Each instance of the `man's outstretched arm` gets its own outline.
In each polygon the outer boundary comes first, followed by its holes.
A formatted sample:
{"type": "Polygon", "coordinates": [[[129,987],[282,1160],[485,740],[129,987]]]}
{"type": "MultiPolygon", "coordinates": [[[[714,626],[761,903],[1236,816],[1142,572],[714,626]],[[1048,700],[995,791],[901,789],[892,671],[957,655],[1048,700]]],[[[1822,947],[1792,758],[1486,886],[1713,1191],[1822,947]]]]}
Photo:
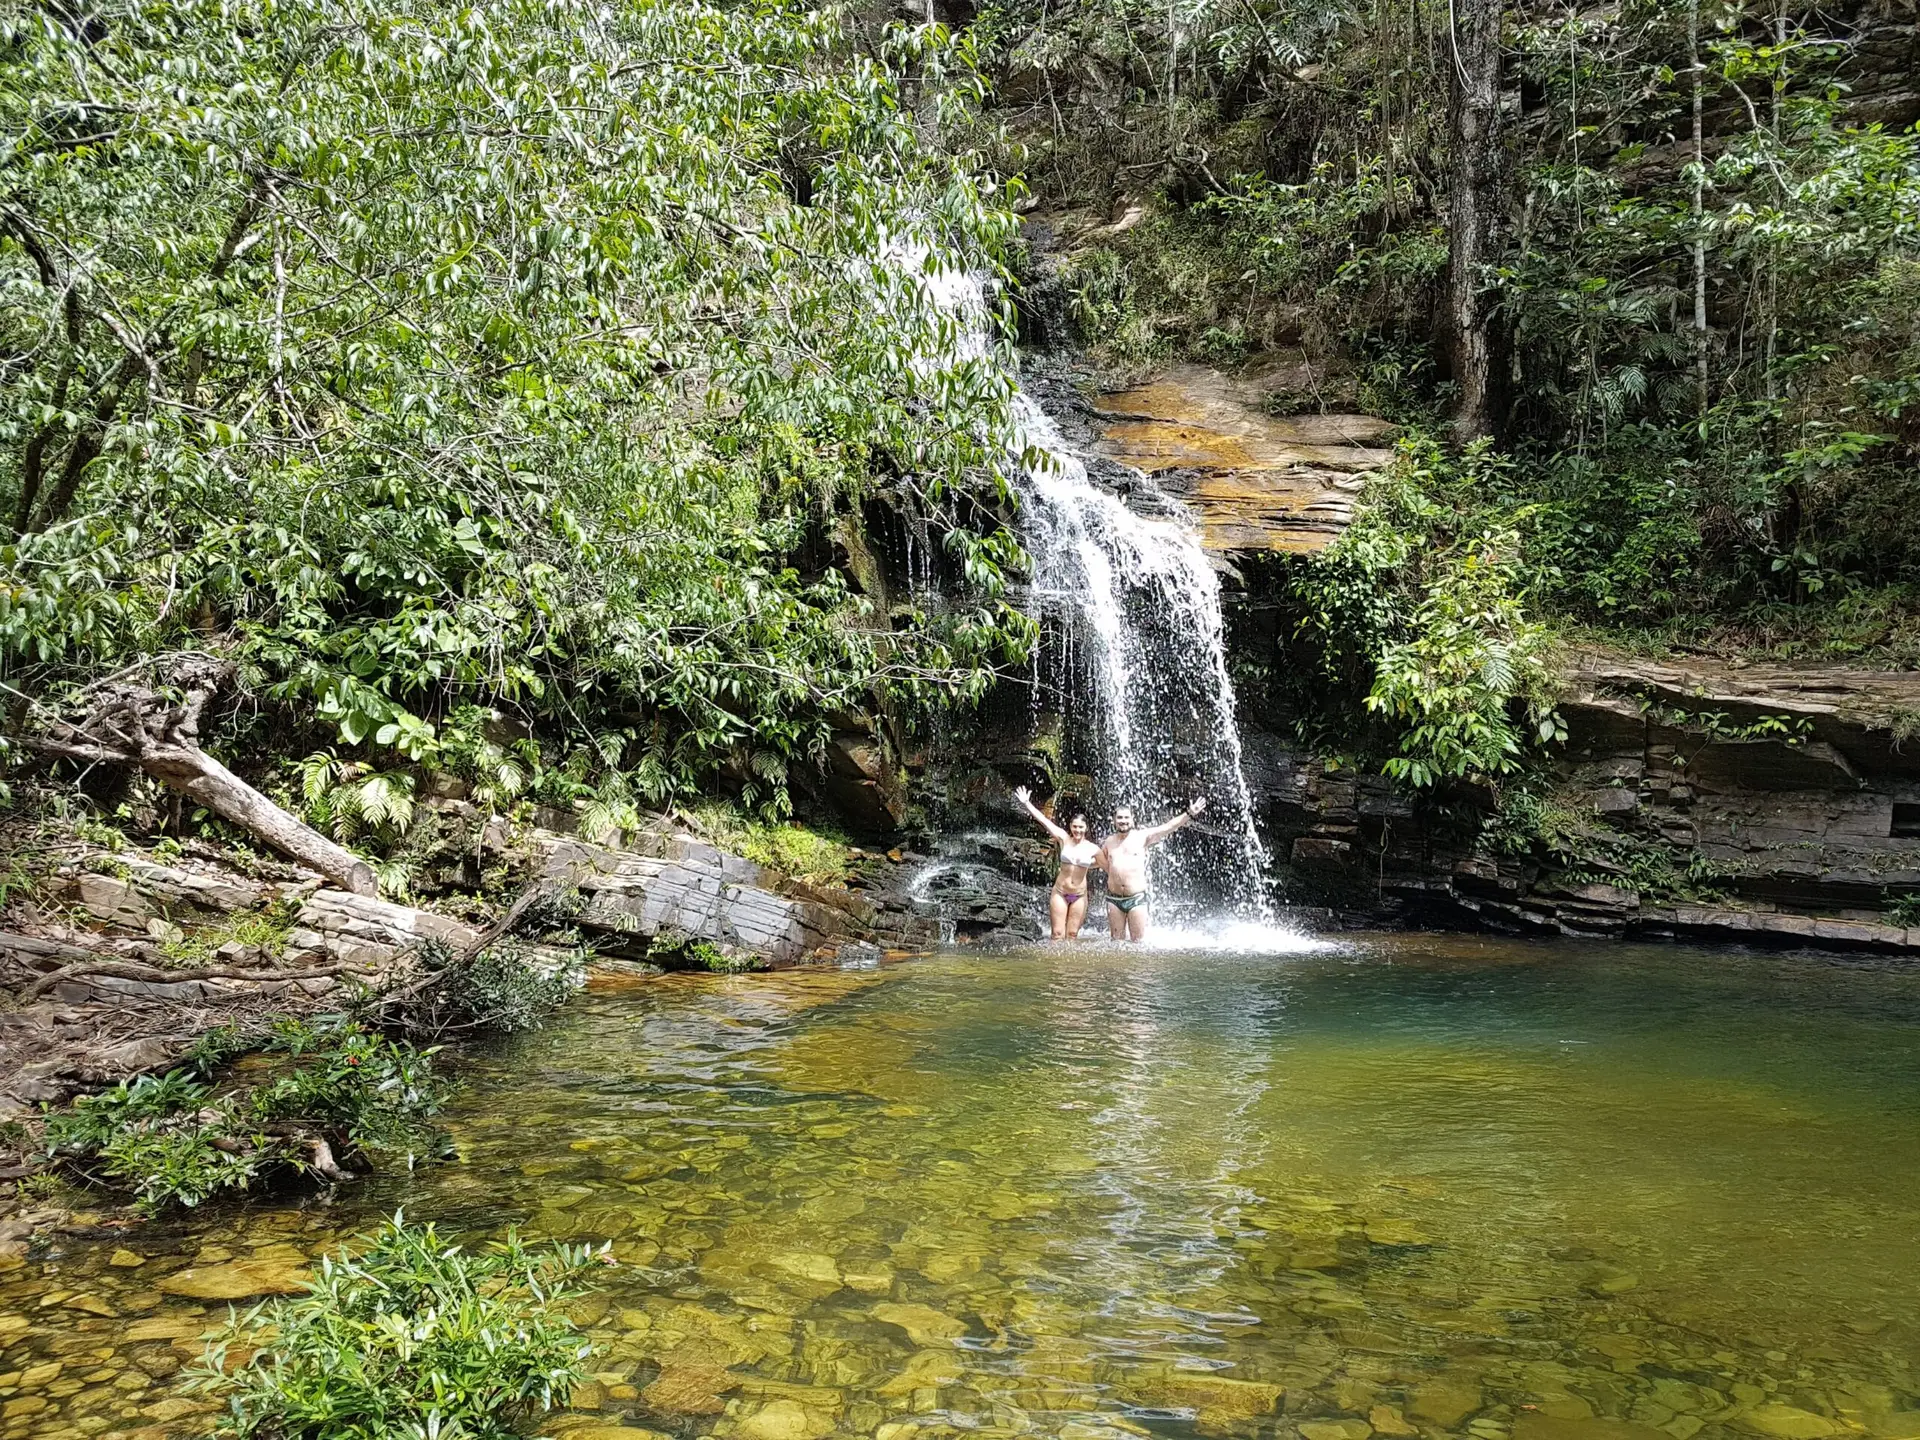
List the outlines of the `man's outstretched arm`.
{"type": "Polygon", "coordinates": [[[1204,798],[1195,798],[1184,811],[1159,825],[1147,828],[1141,832],[1143,841],[1147,844],[1156,843],[1174,831],[1188,824],[1206,809],[1206,802],[1204,798]]]}

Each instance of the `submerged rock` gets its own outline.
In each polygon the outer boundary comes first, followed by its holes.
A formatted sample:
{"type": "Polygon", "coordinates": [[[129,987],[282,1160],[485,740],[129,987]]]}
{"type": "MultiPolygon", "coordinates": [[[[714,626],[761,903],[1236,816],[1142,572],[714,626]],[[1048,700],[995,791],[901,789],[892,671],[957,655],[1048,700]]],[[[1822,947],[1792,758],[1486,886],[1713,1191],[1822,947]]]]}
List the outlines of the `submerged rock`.
{"type": "Polygon", "coordinates": [[[735,1433],[744,1440],[820,1440],[834,1430],[834,1422],[830,1417],[810,1410],[796,1401],[783,1399],[773,1401],[745,1419],[735,1433]]]}
{"type": "Polygon", "coordinates": [[[1368,1412],[1368,1421],[1376,1433],[1391,1437],[1410,1437],[1418,1435],[1418,1429],[1407,1420],[1399,1408],[1385,1404],[1372,1406],[1368,1412]]]}
{"type": "Polygon", "coordinates": [[[726,1391],[737,1387],[739,1379],[723,1367],[708,1365],[689,1365],[663,1368],[658,1377],[641,1392],[642,1401],[657,1411],[693,1415],[716,1415],[725,1412],[725,1403],[720,1397],[726,1391]]]}
{"type": "Polygon", "coordinates": [[[1286,1394],[1285,1387],[1279,1384],[1237,1379],[1211,1373],[1168,1370],[1152,1376],[1144,1391],[1145,1398],[1157,1405],[1194,1409],[1203,1425],[1216,1425],[1222,1421],[1255,1420],[1274,1411],[1286,1394]]]}
{"type": "Polygon", "coordinates": [[[1578,1420],[1561,1420],[1542,1413],[1528,1411],[1517,1416],[1512,1427],[1512,1440],[1672,1440],[1665,1432],[1645,1425],[1620,1420],[1601,1418],[1578,1420]]]}
{"type": "Polygon", "coordinates": [[[877,1388],[881,1396],[896,1397],[907,1395],[920,1388],[935,1388],[957,1382],[966,1371],[958,1355],[951,1351],[924,1350],[913,1356],[902,1370],[877,1388]]]}
{"type": "Polygon", "coordinates": [[[768,1255],[761,1266],[779,1284],[813,1296],[821,1296],[842,1288],[843,1281],[837,1263],[832,1256],[824,1253],[783,1249],[768,1255]]]}
{"type": "Polygon", "coordinates": [[[266,1259],[255,1258],[208,1266],[198,1266],[182,1270],[161,1280],[157,1286],[164,1293],[199,1299],[234,1300],[270,1295],[295,1293],[305,1288],[311,1274],[303,1265],[280,1258],[266,1259]]]}
{"type": "Polygon", "coordinates": [[[1338,1419],[1336,1420],[1306,1421],[1300,1422],[1297,1427],[1304,1440],[1368,1440],[1374,1431],[1369,1423],[1356,1419],[1338,1419]]]}
{"type": "Polygon", "coordinates": [[[1732,1423],[1741,1429],[1778,1440],[1822,1440],[1842,1432],[1845,1427],[1840,1423],[1806,1410],[1775,1401],[1760,1405],[1737,1417],[1732,1423]]]}
{"type": "Polygon", "coordinates": [[[1457,1427],[1466,1417],[1479,1409],[1483,1402],[1481,1388],[1469,1380],[1433,1380],[1415,1387],[1408,1397],[1407,1413],[1412,1417],[1449,1429],[1457,1427]]]}
{"type": "Polygon", "coordinates": [[[915,1345],[925,1347],[963,1335],[967,1328],[963,1323],[926,1305],[889,1303],[874,1306],[871,1312],[878,1321],[903,1329],[915,1345]]]}
{"type": "Polygon", "coordinates": [[[893,1267],[883,1262],[860,1263],[854,1262],[843,1268],[842,1277],[847,1287],[864,1294],[881,1295],[891,1292],[896,1276],[893,1267]]]}

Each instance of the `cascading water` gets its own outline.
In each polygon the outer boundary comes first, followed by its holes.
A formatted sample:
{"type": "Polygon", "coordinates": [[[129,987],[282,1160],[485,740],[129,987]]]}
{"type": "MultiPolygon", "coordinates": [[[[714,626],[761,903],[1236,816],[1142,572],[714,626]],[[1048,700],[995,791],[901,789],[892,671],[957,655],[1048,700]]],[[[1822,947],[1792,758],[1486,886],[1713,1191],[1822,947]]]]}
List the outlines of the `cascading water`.
{"type": "MultiPolygon", "coordinates": [[[[1082,703],[1067,705],[1071,752],[1089,761],[1093,827],[1102,834],[1115,806],[1131,805],[1141,825],[1155,824],[1202,796],[1210,807],[1200,821],[1155,851],[1151,870],[1161,913],[1176,918],[1228,911],[1248,919],[1265,918],[1265,854],[1253,820],[1224,648],[1218,579],[1191,528],[1176,521],[1146,518],[1097,486],[1051,416],[1024,393],[1014,397],[1023,458],[1015,473],[1022,539],[1033,560],[1030,601],[1043,625],[1039,668],[1059,692],[1082,703]]],[[[939,305],[957,319],[961,354],[984,355],[991,331],[984,291],[975,276],[926,268],[923,253],[904,257],[939,305]]]]}
{"type": "Polygon", "coordinates": [[[1177,521],[1144,518],[1095,484],[1052,418],[1024,394],[1015,403],[1029,459],[1018,476],[1021,537],[1034,562],[1030,597],[1055,652],[1042,660],[1059,690],[1084,702],[1070,718],[1075,749],[1091,760],[1097,828],[1117,805],[1131,805],[1143,825],[1156,823],[1202,795],[1210,807],[1200,822],[1155,851],[1154,884],[1173,913],[1227,908],[1250,915],[1263,914],[1265,854],[1254,823],[1225,656],[1217,576],[1191,529],[1177,521]]]}

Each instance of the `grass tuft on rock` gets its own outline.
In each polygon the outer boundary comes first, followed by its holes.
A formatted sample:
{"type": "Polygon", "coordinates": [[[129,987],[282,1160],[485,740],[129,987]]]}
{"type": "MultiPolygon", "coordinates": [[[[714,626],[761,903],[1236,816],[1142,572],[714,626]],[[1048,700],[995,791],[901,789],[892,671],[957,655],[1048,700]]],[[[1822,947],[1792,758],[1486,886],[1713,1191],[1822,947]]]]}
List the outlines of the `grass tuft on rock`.
{"type": "Polygon", "coordinates": [[[850,847],[843,837],[825,830],[805,827],[796,821],[776,822],[749,816],[724,803],[716,802],[697,807],[690,813],[701,831],[716,845],[809,885],[840,885],[846,882],[852,857],[850,847]]]}

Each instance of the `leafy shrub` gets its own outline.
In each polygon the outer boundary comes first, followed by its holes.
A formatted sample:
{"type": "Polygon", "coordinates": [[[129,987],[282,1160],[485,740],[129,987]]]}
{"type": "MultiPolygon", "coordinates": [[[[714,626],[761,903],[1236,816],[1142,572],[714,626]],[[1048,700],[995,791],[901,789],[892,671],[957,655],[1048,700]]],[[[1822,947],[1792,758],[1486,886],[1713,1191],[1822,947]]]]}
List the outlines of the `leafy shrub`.
{"type": "Polygon", "coordinates": [[[399,996],[385,999],[394,1023],[420,1035],[442,1035],[460,1031],[495,1030],[513,1033],[539,1027],[546,1015],[570,999],[584,983],[585,947],[576,947],[562,954],[538,952],[512,937],[505,937],[472,956],[462,958],[441,940],[428,940],[418,947],[414,957],[419,976],[405,985],[399,996]]]}
{"type": "Polygon", "coordinates": [[[142,1075],[97,1094],[78,1098],[69,1113],[51,1117],[45,1134],[49,1145],[96,1145],[127,1124],[146,1119],[166,1118],[188,1108],[197,1108],[209,1094],[209,1087],[194,1081],[187,1072],[176,1070],[162,1077],[142,1075]]]}
{"type": "Polygon", "coordinates": [[[289,1020],[281,1022],[268,1048],[305,1061],[287,1074],[251,1089],[246,1098],[247,1110],[263,1125],[293,1126],[344,1137],[355,1151],[405,1153],[409,1159],[428,1134],[424,1121],[439,1109],[445,1091],[432,1070],[432,1051],[370,1032],[353,1021],[311,1022],[289,1020]]]}
{"type": "Polygon", "coordinates": [[[1628,427],[1613,438],[1607,465],[1579,456],[1564,456],[1544,468],[1541,498],[1530,529],[1530,555],[1545,593],[1559,609],[1586,620],[1612,624],[1653,621],[1699,601],[1701,537],[1695,511],[1699,500],[1689,466],[1676,454],[1672,436],[1645,425],[1628,427]]]}
{"type": "Polygon", "coordinates": [[[1450,778],[1511,773],[1531,743],[1565,735],[1553,708],[1549,663],[1552,633],[1526,613],[1529,578],[1520,526],[1532,513],[1500,506],[1505,464],[1481,446],[1449,461],[1429,438],[1403,440],[1393,465],[1372,477],[1353,525],[1323,554],[1292,566],[1286,586],[1295,640],[1306,653],[1296,679],[1312,722],[1346,737],[1364,733],[1371,716],[1370,751],[1384,772],[1420,788],[1450,778]]]}
{"type": "Polygon", "coordinates": [[[589,1347],[555,1305],[586,1292],[580,1280],[598,1257],[586,1246],[532,1251],[513,1234],[478,1255],[442,1241],[432,1225],[411,1226],[398,1214],[355,1255],[350,1247],[326,1258],[305,1294],[259,1305],[234,1320],[226,1336],[213,1343],[191,1382],[196,1389],[228,1397],[218,1434],[241,1437],[322,1437],[326,1440],[391,1440],[395,1437],[510,1440],[520,1424],[563,1403],[582,1380],[589,1347]],[[228,1349],[235,1344],[261,1345],[248,1362],[227,1373],[228,1349]]]}
{"type": "Polygon", "coordinates": [[[98,1150],[98,1175],[110,1184],[133,1191],[137,1207],[151,1214],[174,1207],[193,1208],[224,1190],[246,1190],[260,1173],[265,1137],[256,1135],[243,1138],[233,1133],[243,1128],[229,1109],[213,1111],[212,1118],[184,1115],[129,1125],[108,1139],[98,1150]]]}
{"type": "Polygon", "coordinates": [[[562,965],[542,964],[525,946],[509,938],[487,948],[448,978],[455,987],[454,1002],[484,1028],[513,1033],[538,1027],[548,1013],[565,1003],[579,989],[583,979],[580,951],[562,965]]]}
{"type": "Polygon", "coordinates": [[[43,1140],[49,1158],[69,1165],[91,1180],[133,1190],[142,1209],[153,1211],[175,1206],[194,1207],[223,1190],[247,1188],[258,1172],[266,1137],[242,1134],[246,1129],[231,1102],[210,1103],[211,1088],[192,1079],[188,1071],[176,1070],[163,1077],[142,1076],[92,1096],[78,1098],[69,1112],[49,1116],[43,1140]]]}
{"type": "Polygon", "coordinates": [[[1068,298],[1068,313],[1079,333],[1107,359],[1118,364],[1146,360],[1163,352],[1164,348],[1157,337],[1151,316],[1140,309],[1135,292],[1135,283],[1125,259],[1112,249],[1096,246],[1070,258],[1061,268],[1061,276],[1068,298]]]}
{"type": "Polygon", "coordinates": [[[201,1034],[181,1058],[189,1068],[203,1079],[208,1079],[229,1062],[253,1048],[258,1043],[257,1036],[251,1036],[241,1026],[229,1024],[215,1027],[201,1034]]]}
{"type": "MultiPolygon", "coordinates": [[[[70,1111],[48,1117],[44,1138],[47,1157],[92,1182],[134,1192],[139,1207],[150,1212],[198,1205],[224,1191],[249,1189],[272,1175],[316,1169],[314,1140],[347,1154],[404,1153],[409,1162],[429,1144],[428,1119],[439,1107],[442,1092],[431,1071],[431,1052],[369,1032],[357,1023],[336,1017],[325,1021],[283,1020],[263,1048],[299,1062],[268,1081],[220,1094],[184,1068],[158,1078],[147,1075],[75,1102],[70,1111]]],[[[228,1032],[196,1058],[210,1065],[243,1043],[228,1032]]]]}
{"type": "Polygon", "coordinates": [[[764,967],[765,962],[748,952],[728,950],[707,940],[692,937],[680,932],[668,930],[656,934],[648,945],[648,959],[668,970],[697,971],[720,974],[740,973],[764,967]]]}
{"type": "Polygon", "coordinates": [[[305,817],[310,824],[347,844],[364,838],[388,844],[410,826],[416,808],[415,777],[403,770],[380,772],[363,763],[341,759],[332,747],[309,756],[296,767],[305,817]]]}
{"type": "Polygon", "coordinates": [[[1404,726],[1396,750],[1383,764],[1384,773],[1420,788],[1442,778],[1509,773],[1518,768],[1527,740],[1564,738],[1565,732],[1552,708],[1544,658],[1550,641],[1546,628],[1526,618],[1519,599],[1518,536],[1511,531],[1494,531],[1471,539],[1429,584],[1404,637],[1387,644],[1377,660],[1375,682],[1365,702],[1368,710],[1389,715],[1404,726]],[[1513,713],[1523,707],[1533,729],[1530,736],[1513,713]]]}

